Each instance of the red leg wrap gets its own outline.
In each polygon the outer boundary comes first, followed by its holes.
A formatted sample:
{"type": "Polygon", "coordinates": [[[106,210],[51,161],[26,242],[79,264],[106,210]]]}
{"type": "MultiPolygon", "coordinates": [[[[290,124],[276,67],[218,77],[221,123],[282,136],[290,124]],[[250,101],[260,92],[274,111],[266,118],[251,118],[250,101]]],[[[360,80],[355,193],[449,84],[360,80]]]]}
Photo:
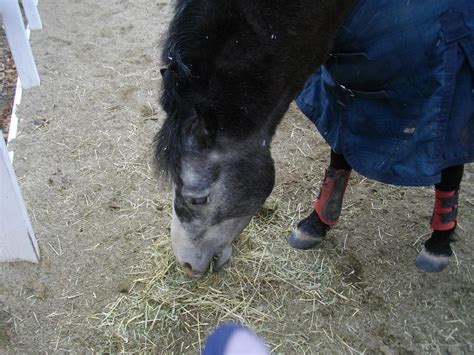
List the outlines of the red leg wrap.
{"type": "Polygon", "coordinates": [[[314,208],[321,221],[327,225],[331,226],[337,224],[341,211],[343,198],[349,179],[351,172],[350,170],[345,170],[341,169],[337,170],[332,168],[327,168],[325,176],[318,197],[314,203],[314,208]]]}
{"type": "Polygon", "coordinates": [[[449,230],[455,228],[457,221],[457,215],[458,201],[459,191],[452,191],[446,192],[435,189],[435,203],[434,210],[432,216],[431,223],[431,227],[433,230],[444,231],[449,230]]]}

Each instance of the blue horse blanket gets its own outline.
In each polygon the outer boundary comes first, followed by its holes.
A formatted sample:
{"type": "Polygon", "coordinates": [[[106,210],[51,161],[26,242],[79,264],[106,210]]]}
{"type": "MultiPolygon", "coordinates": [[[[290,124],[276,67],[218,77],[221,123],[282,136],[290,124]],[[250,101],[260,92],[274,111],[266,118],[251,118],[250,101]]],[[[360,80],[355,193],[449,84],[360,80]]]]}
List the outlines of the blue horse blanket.
{"type": "Polygon", "coordinates": [[[397,185],[431,185],[440,182],[440,173],[443,168],[474,161],[474,0],[359,0],[336,38],[334,49],[327,63],[314,73],[308,80],[296,100],[299,107],[315,124],[319,131],[335,152],[342,153],[356,171],[374,180],[397,185]]]}

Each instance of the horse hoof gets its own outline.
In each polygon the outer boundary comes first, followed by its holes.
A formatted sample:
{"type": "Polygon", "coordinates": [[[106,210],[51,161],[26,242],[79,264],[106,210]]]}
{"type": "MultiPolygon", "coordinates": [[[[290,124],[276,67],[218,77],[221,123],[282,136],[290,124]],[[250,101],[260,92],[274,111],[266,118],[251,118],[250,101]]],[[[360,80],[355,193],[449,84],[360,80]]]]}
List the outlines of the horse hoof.
{"type": "Polygon", "coordinates": [[[306,250],[315,248],[319,247],[320,244],[323,238],[320,236],[314,235],[310,235],[304,232],[297,228],[291,233],[287,239],[288,244],[292,247],[296,249],[306,250]]]}
{"type": "Polygon", "coordinates": [[[312,249],[318,247],[329,229],[329,226],[325,225],[319,218],[314,209],[309,216],[299,222],[297,226],[290,235],[287,239],[289,245],[294,248],[303,250],[312,249]]]}
{"type": "Polygon", "coordinates": [[[435,255],[427,251],[426,251],[425,247],[416,258],[415,263],[416,267],[421,270],[427,272],[440,272],[447,266],[449,261],[449,256],[435,255]]]}

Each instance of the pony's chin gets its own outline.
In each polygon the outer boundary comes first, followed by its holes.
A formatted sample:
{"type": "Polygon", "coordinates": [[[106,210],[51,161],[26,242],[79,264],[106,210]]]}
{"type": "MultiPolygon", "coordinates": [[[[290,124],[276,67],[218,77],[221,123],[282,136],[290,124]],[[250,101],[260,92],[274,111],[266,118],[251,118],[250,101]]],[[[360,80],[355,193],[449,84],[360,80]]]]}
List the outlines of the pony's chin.
{"type": "Polygon", "coordinates": [[[228,264],[231,258],[232,252],[232,246],[228,246],[230,247],[225,248],[221,253],[215,256],[214,261],[213,270],[216,271],[222,270],[225,266],[227,264],[228,264]]]}

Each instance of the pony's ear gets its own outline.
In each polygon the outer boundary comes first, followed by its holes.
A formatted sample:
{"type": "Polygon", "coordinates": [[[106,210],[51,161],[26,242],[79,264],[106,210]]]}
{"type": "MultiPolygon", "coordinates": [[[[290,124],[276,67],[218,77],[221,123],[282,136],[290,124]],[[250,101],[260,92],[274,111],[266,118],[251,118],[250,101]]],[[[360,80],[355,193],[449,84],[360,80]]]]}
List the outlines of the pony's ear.
{"type": "Polygon", "coordinates": [[[212,146],[215,142],[216,137],[218,129],[218,123],[217,116],[214,111],[210,108],[204,105],[200,104],[196,104],[194,107],[196,114],[197,119],[194,123],[193,128],[198,144],[208,147],[212,146]]]}

